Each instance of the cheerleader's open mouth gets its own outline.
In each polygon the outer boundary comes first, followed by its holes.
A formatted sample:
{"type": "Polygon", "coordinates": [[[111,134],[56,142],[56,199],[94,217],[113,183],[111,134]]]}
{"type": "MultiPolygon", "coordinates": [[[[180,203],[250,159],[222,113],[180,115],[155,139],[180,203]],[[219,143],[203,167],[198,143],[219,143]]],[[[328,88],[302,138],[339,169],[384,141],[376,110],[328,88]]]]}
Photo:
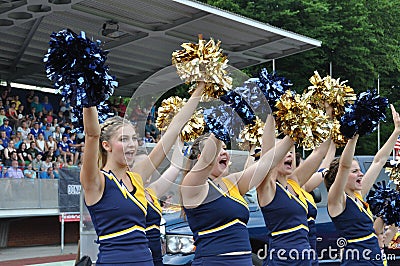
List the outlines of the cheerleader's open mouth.
{"type": "Polygon", "coordinates": [[[287,159],[284,161],[284,165],[290,168],[291,170],[292,166],[292,159],[287,159]]]}
{"type": "Polygon", "coordinates": [[[229,166],[228,165],[228,160],[225,158],[224,158],[219,161],[219,165],[221,165],[225,167],[229,166]]]}

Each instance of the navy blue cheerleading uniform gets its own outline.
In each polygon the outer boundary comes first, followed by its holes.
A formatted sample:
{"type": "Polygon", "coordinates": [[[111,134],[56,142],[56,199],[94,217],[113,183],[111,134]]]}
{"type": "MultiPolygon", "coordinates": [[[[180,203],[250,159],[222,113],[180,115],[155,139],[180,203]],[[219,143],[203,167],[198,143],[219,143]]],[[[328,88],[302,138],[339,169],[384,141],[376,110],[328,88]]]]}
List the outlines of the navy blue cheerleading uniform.
{"type": "Polygon", "coordinates": [[[148,244],[152,254],[154,266],[163,266],[162,252],[161,245],[161,241],[160,226],[162,214],[162,209],[154,191],[150,188],[146,188],[147,192],[152,199],[152,201],[147,201],[148,206],[147,210],[146,221],[146,235],[149,242],[148,244]]]}
{"type": "Polygon", "coordinates": [[[110,265],[149,266],[153,265],[151,253],[148,247],[148,241],[145,235],[147,206],[142,179],[138,174],[130,172],[126,172],[130,178],[134,188],[132,192],[129,192],[124,184],[117,179],[112,172],[103,172],[105,180],[105,186],[103,194],[100,200],[93,205],[87,207],[89,212],[98,237],[99,251],[97,258],[96,265],[110,265]]]}
{"type": "Polygon", "coordinates": [[[341,265],[358,265],[356,266],[378,265],[382,266],[383,264],[382,258],[377,236],[373,227],[373,217],[368,207],[367,203],[363,202],[361,196],[357,194],[354,195],[362,202],[362,207],[353,199],[346,194],[346,206],[343,212],[337,216],[331,218],[336,228],[339,232],[341,237],[345,239],[346,246],[343,249],[341,265]]]}
{"type": "Polygon", "coordinates": [[[228,189],[228,193],[225,193],[210,180],[208,180],[209,189],[205,200],[198,206],[194,208],[184,208],[190,228],[194,235],[195,244],[196,248],[195,253],[195,258],[192,265],[214,265],[247,266],[252,266],[251,255],[251,249],[248,231],[246,226],[249,218],[249,210],[246,202],[240,194],[238,188],[229,180],[223,177],[223,181],[228,189]],[[249,252],[249,254],[239,255],[222,255],[234,252],[249,252]]]}
{"type": "Polygon", "coordinates": [[[311,266],[311,260],[314,256],[309,244],[308,235],[309,231],[307,219],[308,207],[306,202],[301,200],[292,194],[278,182],[276,182],[276,192],[274,198],[268,205],[261,207],[264,219],[270,233],[268,252],[263,265],[274,266],[288,265],[295,266],[311,266]]]}
{"type": "Polygon", "coordinates": [[[316,233],[317,233],[315,220],[316,220],[318,210],[316,204],[312,195],[302,188],[300,186],[297,182],[291,179],[288,179],[288,183],[293,189],[297,194],[302,201],[307,203],[308,210],[307,215],[308,229],[309,227],[308,237],[311,250],[315,250],[314,251],[315,256],[312,257],[311,265],[313,266],[317,266],[319,265],[318,260],[318,255],[316,245],[316,233]]]}

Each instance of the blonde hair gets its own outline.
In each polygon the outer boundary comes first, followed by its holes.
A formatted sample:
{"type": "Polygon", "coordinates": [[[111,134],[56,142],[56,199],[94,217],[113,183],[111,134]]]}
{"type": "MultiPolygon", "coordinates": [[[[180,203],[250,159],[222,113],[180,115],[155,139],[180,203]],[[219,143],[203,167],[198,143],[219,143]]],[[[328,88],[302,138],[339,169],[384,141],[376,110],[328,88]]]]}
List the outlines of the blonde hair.
{"type": "Polygon", "coordinates": [[[101,131],[100,135],[99,144],[99,152],[100,150],[98,161],[98,166],[99,166],[101,170],[105,165],[107,161],[107,152],[104,148],[102,144],[103,141],[109,141],[118,129],[119,130],[122,126],[127,125],[131,125],[131,124],[128,120],[123,118],[119,116],[115,116],[105,120],[100,126],[101,131]]]}

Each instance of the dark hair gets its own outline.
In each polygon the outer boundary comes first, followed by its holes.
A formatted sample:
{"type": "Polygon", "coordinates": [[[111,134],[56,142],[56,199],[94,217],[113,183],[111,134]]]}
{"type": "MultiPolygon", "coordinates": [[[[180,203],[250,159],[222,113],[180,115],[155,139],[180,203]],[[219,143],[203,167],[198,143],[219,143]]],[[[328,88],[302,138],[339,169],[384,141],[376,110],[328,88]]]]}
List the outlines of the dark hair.
{"type": "Polygon", "coordinates": [[[188,158],[186,166],[186,173],[183,173],[186,175],[188,171],[190,171],[194,165],[197,161],[200,154],[204,147],[204,142],[209,136],[210,138],[211,133],[206,133],[197,138],[193,143],[190,149],[190,151],[188,155],[188,158]]]}
{"type": "Polygon", "coordinates": [[[328,170],[325,175],[324,180],[325,185],[327,189],[328,192],[330,188],[334,182],[338,171],[340,157],[339,157],[337,158],[336,158],[331,162],[328,170]]]}
{"type": "Polygon", "coordinates": [[[299,166],[302,158],[301,159],[301,154],[298,152],[295,153],[296,167],[298,167],[299,166]]]}

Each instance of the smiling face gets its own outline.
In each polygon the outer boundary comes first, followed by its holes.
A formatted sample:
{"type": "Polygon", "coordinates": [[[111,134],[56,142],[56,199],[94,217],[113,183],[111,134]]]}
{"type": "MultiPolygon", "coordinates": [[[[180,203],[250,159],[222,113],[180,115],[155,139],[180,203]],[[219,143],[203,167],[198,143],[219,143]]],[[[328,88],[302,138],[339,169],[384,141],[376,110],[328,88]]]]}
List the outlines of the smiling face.
{"type": "Polygon", "coordinates": [[[226,149],[226,145],[224,143],[216,159],[216,162],[212,169],[211,174],[214,177],[218,177],[224,174],[226,175],[229,169],[230,156],[226,149]]]}
{"type": "Polygon", "coordinates": [[[107,158],[114,160],[117,164],[125,166],[126,165],[131,165],[134,163],[136,152],[138,147],[138,143],[137,139],[138,139],[135,129],[132,125],[126,124],[117,129],[114,133],[109,141],[103,141],[103,147],[107,152],[107,158]]]}
{"type": "Polygon", "coordinates": [[[346,186],[346,190],[347,189],[351,191],[360,191],[362,188],[362,179],[364,175],[361,171],[358,162],[355,160],[353,160],[352,164],[348,178],[346,186]]]}

